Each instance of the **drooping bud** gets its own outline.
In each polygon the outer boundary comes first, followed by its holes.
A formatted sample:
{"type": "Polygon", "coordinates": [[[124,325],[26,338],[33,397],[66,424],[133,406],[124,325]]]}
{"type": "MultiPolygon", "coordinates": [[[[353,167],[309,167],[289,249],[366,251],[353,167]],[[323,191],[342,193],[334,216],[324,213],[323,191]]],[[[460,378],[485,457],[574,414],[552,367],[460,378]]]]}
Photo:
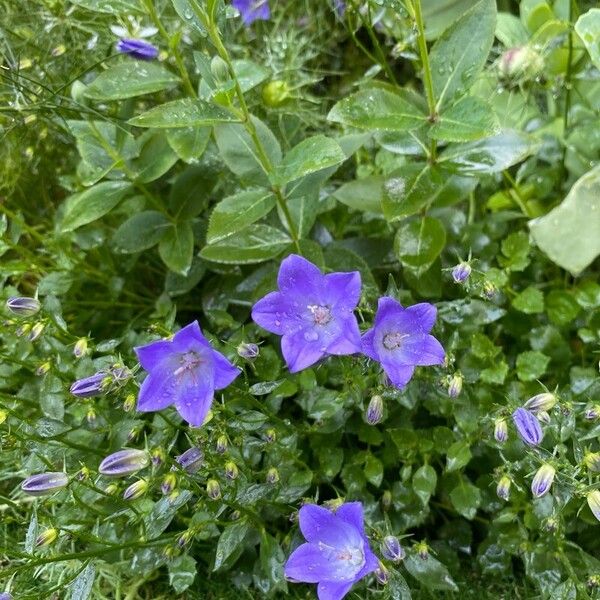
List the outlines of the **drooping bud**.
{"type": "Polygon", "coordinates": [[[37,536],[35,543],[35,547],[44,547],[52,544],[57,538],[59,533],[57,529],[53,528],[47,529],[37,536]]]}
{"type": "Polygon", "coordinates": [[[152,465],[156,468],[160,466],[164,461],[164,452],[162,448],[156,448],[152,451],[151,456],[151,458],[150,458],[152,465]]]}
{"type": "Polygon", "coordinates": [[[584,414],[585,419],[588,420],[595,420],[599,418],[600,416],[600,405],[596,404],[589,407],[587,408],[584,414]]]}
{"type": "Polygon", "coordinates": [[[198,447],[192,447],[176,458],[176,461],[184,471],[190,474],[196,473],[201,467],[203,462],[204,456],[203,452],[198,447]]]}
{"type": "Polygon", "coordinates": [[[543,464],[538,470],[534,476],[531,486],[531,490],[534,497],[538,498],[544,496],[549,490],[553,482],[556,471],[550,464],[543,464]]]}
{"type": "Polygon", "coordinates": [[[426,542],[425,541],[421,541],[415,545],[415,552],[416,550],[418,556],[423,560],[427,560],[429,557],[429,548],[426,542]]]}
{"type": "Polygon", "coordinates": [[[148,489],[148,483],[145,479],[140,479],[130,485],[126,489],[123,494],[123,500],[134,500],[139,498],[145,494],[148,489]]]}
{"type": "Polygon", "coordinates": [[[29,342],[33,342],[39,338],[43,331],[45,327],[45,324],[41,322],[36,322],[33,326],[30,331],[28,337],[29,342]]]}
{"type": "Polygon", "coordinates": [[[47,361],[38,366],[35,372],[36,376],[42,376],[48,373],[51,367],[51,362],[47,361]]]}
{"type": "Polygon", "coordinates": [[[365,417],[367,423],[371,425],[375,425],[379,423],[383,419],[384,407],[383,402],[383,398],[379,395],[374,395],[371,399],[368,405],[365,417]]]}
{"type": "Polygon", "coordinates": [[[460,394],[462,390],[463,382],[463,376],[458,372],[453,375],[450,381],[448,388],[448,396],[451,398],[457,398],[460,394]]]}
{"type": "Polygon", "coordinates": [[[461,284],[465,282],[469,277],[471,273],[472,269],[468,262],[461,261],[460,263],[455,266],[452,270],[452,277],[455,282],[461,284]]]}
{"type": "Polygon", "coordinates": [[[488,299],[493,299],[497,292],[497,288],[496,287],[493,283],[489,281],[485,281],[483,287],[483,295],[488,299]]]}
{"type": "Polygon", "coordinates": [[[226,436],[224,435],[220,435],[217,440],[216,443],[216,449],[217,453],[222,454],[223,454],[227,451],[228,447],[228,441],[226,436]]]}
{"type": "Polygon", "coordinates": [[[166,475],[161,485],[161,492],[166,496],[170,494],[176,486],[177,480],[176,475],[171,472],[166,475]]]}
{"type": "Polygon", "coordinates": [[[273,443],[276,441],[277,437],[277,433],[273,428],[269,429],[265,432],[265,439],[267,443],[273,443]]]}
{"type": "Polygon", "coordinates": [[[584,462],[589,471],[596,472],[600,472],[600,452],[587,452],[584,457],[584,462]]]}
{"type": "Polygon", "coordinates": [[[69,482],[68,476],[62,472],[48,472],[44,473],[33,475],[24,480],[21,486],[22,491],[30,495],[39,496],[52,493],[67,486],[69,482]]]}
{"type": "Polygon", "coordinates": [[[600,490],[593,490],[587,494],[586,499],[589,507],[592,512],[597,520],[600,521],[600,490]]]}
{"type": "Polygon", "coordinates": [[[88,352],[88,342],[87,338],[81,338],[77,340],[74,346],[73,351],[74,356],[78,359],[84,357],[88,352]]]}
{"type": "Polygon", "coordinates": [[[389,510],[392,504],[392,495],[390,491],[389,490],[385,490],[382,495],[381,500],[382,509],[385,511],[389,510]]]}
{"type": "Polygon", "coordinates": [[[511,479],[507,475],[503,475],[498,482],[496,490],[497,496],[501,499],[505,501],[509,499],[510,493],[511,483],[512,485],[511,479]]]}
{"type": "Polygon", "coordinates": [[[508,435],[508,429],[506,419],[502,418],[499,418],[494,421],[494,437],[497,442],[502,443],[506,442],[508,435]]]}
{"type": "Polygon", "coordinates": [[[518,433],[521,438],[526,444],[534,446],[540,444],[543,438],[543,433],[538,419],[529,411],[519,406],[512,414],[512,417],[518,433]]]}
{"type": "Polygon", "coordinates": [[[280,479],[279,473],[277,469],[274,467],[272,467],[268,469],[266,476],[266,482],[269,484],[273,484],[277,483],[280,479]]]}
{"type": "Polygon", "coordinates": [[[16,315],[26,317],[31,316],[39,312],[41,305],[39,301],[35,298],[25,297],[11,297],[6,302],[6,306],[10,312],[16,315]]]}
{"type": "Polygon", "coordinates": [[[382,585],[386,585],[389,580],[389,572],[385,565],[380,561],[378,567],[375,572],[375,576],[378,582],[382,585]]]}
{"type": "Polygon", "coordinates": [[[260,350],[258,345],[254,343],[249,343],[243,342],[238,345],[237,350],[238,355],[242,358],[250,362],[254,361],[259,355],[260,350]]]}
{"type": "MultiPolygon", "coordinates": [[[[70,392],[75,396],[84,398],[87,397],[91,397],[102,394],[106,387],[106,381],[107,377],[105,373],[98,372],[93,375],[78,380],[73,383],[70,388],[70,392]]],[[[107,381],[111,381],[109,377],[107,381]]]]}
{"type": "Polygon", "coordinates": [[[221,496],[221,491],[219,483],[214,479],[210,479],[207,482],[206,487],[207,495],[213,500],[218,500],[221,496]]]}
{"type": "Polygon", "coordinates": [[[136,449],[123,449],[112,454],[103,459],[98,468],[99,473],[106,476],[117,477],[124,477],[134,473],[148,466],[150,461],[147,451],[136,449]]]}
{"type": "Polygon", "coordinates": [[[405,558],[406,554],[397,537],[392,535],[385,536],[381,544],[381,555],[388,560],[395,562],[399,562],[405,558]]]}
{"type": "Polygon", "coordinates": [[[225,465],[225,475],[228,479],[233,480],[234,480],[238,477],[239,471],[237,466],[234,462],[230,461],[228,461],[225,465]]]}
{"type": "Polygon", "coordinates": [[[557,399],[555,395],[551,393],[545,392],[536,395],[528,399],[524,404],[524,408],[534,413],[535,414],[541,411],[548,412],[556,405],[557,399]]]}

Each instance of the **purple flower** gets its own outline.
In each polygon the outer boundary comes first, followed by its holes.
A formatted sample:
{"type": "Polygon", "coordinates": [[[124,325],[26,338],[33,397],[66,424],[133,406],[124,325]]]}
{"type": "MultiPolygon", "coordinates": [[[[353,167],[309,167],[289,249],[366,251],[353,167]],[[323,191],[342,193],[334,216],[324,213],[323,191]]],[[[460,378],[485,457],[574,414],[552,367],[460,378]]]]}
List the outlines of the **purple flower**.
{"type": "Polygon", "coordinates": [[[158,48],[146,41],[141,39],[121,39],[116,45],[116,50],[121,53],[126,54],[135,58],[143,60],[151,60],[156,58],[159,52],[158,48]]]}
{"type": "Polygon", "coordinates": [[[10,297],[6,302],[7,308],[14,314],[21,316],[31,316],[35,314],[40,310],[41,306],[40,302],[36,298],[24,297],[10,297]]]}
{"type": "Polygon", "coordinates": [[[106,476],[119,477],[124,477],[136,472],[148,466],[149,462],[149,458],[146,451],[137,449],[123,449],[112,454],[104,458],[101,462],[98,469],[99,473],[106,476]]]}
{"type": "Polygon", "coordinates": [[[379,562],[370,547],[364,528],[363,506],[360,502],[343,503],[335,513],[314,504],[304,505],[299,512],[299,523],[301,531],[307,542],[298,547],[290,556],[285,566],[285,576],[292,581],[312,583],[318,583],[317,591],[319,600],[341,600],[355,583],[379,567],[379,562]]]}
{"type": "Polygon", "coordinates": [[[381,553],[383,557],[394,562],[398,562],[404,559],[406,555],[406,551],[402,547],[397,537],[392,535],[384,536],[381,546],[381,553]]]}
{"type": "Polygon", "coordinates": [[[534,446],[539,444],[542,440],[543,434],[539,421],[531,412],[519,406],[512,414],[513,421],[517,429],[518,434],[526,444],[534,446]]]}
{"type": "Polygon", "coordinates": [[[241,14],[244,25],[249,26],[256,20],[268,20],[270,17],[270,9],[268,0],[232,0],[232,4],[241,14]]]}
{"type": "Polygon", "coordinates": [[[452,269],[452,276],[453,280],[457,283],[464,283],[468,279],[470,275],[472,270],[470,265],[466,262],[461,262],[452,269]]]}
{"type": "Polygon", "coordinates": [[[70,390],[71,394],[82,398],[95,396],[101,394],[104,390],[104,382],[107,377],[107,374],[103,372],[98,372],[88,377],[77,380],[71,385],[70,390]]]}
{"type": "Polygon", "coordinates": [[[21,486],[22,491],[30,495],[39,496],[52,493],[67,486],[69,482],[68,476],[62,472],[47,472],[39,474],[33,475],[24,480],[21,486]]]}
{"type": "Polygon", "coordinates": [[[508,438],[508,430],[506,420],[503,418],[499,418],[495,420],[494,429],[494,436],[497,442],[502,443],[506,442],[508,438]]]}
{"type": "Polygon", "coordinates": [[[202,465],[204,458],[203,452],[198,447],[191,447],[182,454],[177,457],[176,461],[182,469],[191,474],[196,473],[202,465]]]}
{"type": "Polygon", "coordinates": [[[161,340],[134,349],[143,368],[149,373],[141,387],[138,400],[138,410],[143,412],[160,410],[174,404],[182,417],[192,426],[199,426],[203,423],[212,403],[214,391],[225,388],[239,375],[240,371],[223,355],[212,347],[201,331],[198,322],[194,321],[176,333],[171,341],[161,340]]]}
{"type": "Polygon", "coordinates": [[[374,395],[371,399],[368,405],[366,413],[366,422],[371,425],[375,425],[382,421],[384,411],[383,398],[379,395],[374,395]]]}
{"type": "Polygon", "coordinates": [[[5,593],[0,593],[0,600],[13,600],[13,598],[11,594],[7,592],[3,592],[5,593]]]}
{"type": "Polygon", "coordinates": [[[438,340],[429,334],[435,322],[437,309],[430,303],[421,303],[405,308],[396,300],[390,297],[381,297],[379,301],[373,328],[362,337],[363,352],[372,359],[380,363],[393,385],[400,388],[404,387],[412,377],[415,366],[426,366],[444,363],[445,352],[438,340]]]}
{"type": "Polygon", "coordinates": [[[353,312],[359,302],[361,291],[361,279],[358,272],[337,272],[325,275],[312,263],[300,256],[292,254],[282,261],[278,276],[279,291],[269,293],[255,304],[252,311],[252,318],[258,325],[271,332],[282,336],[281,345],[283,354],[290,372],[296,372],[311,366],[327,355],[346,355],[361,352],[360,335],[356,318],[353,312]]]}
{"type": "Polygon", "coordinates": [[[538,498],[544,496],[549,490],[552,485],[556,471],[550,464],[543,464],[538,470],[534,476],[531,486],[531,490],[534,497],[538,498]]]}

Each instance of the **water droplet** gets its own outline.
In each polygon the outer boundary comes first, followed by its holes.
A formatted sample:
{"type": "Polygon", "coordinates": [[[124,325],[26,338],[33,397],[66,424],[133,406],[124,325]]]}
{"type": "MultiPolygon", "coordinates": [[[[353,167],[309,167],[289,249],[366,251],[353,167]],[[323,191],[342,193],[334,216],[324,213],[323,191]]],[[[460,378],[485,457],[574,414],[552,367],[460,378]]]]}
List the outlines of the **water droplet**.
{"type": "Polygon", "coordinates": [[[312,330],[309,330],[304,333],[304,338],[305,340],[311,342],[311,341],[315,341],[319,338],[319,334],[316,331],[312,330]]]}

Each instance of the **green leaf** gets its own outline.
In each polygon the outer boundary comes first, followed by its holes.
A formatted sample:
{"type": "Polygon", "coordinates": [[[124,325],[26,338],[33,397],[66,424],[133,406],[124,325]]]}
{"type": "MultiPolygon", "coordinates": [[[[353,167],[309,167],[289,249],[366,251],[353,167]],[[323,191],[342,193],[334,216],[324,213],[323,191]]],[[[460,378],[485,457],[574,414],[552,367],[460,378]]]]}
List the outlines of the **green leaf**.
{"type": "Polygon", "coordinates": [[[433,40],[440,36],[442,33],[466,11],[472,6],[473,0],[421,0],[422,12],[425,29],[425,35],[427,40],[433,40]]]}
{"type": "Polygon", "coordinates": [[[487,103],[472,96],[466,96],[440,114],[437,120],[428,132],[430,137],[439,140],[453,142],[462,142],[474,140],[494,135],[499,132],[499,123],[494,113],[487,103]]]}
{"type": "Polygon", "coordinates": [[[281,547],[275,538],[264,531],[261,531],[261,541],[259,555],[260,562],[263,573],[270,584],[276,587],[280,587],[285,590],[286,589],[284,573],[284,565],[286,557],[281,547]]]}
{"type": "Polygon", "coordinates": [[[181,594],[193,584],[197,571],[197,567],[195,559],[188,555],[182,555],[175,558],[168,562],[169,582],[176,594],[181,594]]]}
{"type": "Polygon", "coordinates": [[[243,545],[247,536],[251,530],[250,525],[243,519],[242,519],[225,527],[218,541],[215,556],[213,571],[217,570],[226,563],[227,559],[241,546],[243,545]]]}
{"type": "Polygon", "coordinates": [[[72,582],[69,586],[69,591],[70,593],[69,600],[87,600],[91,597],[92,590],[96,575],[96,571],[94,566],[92,563],[88,563],[72,582]]]}
{"type": "Polygon", "coordinates": [[[444,106],[452,102],[455,96],[464,94],[472,85],[484,66],[493,43],[496,20],[496,0],[481,0],[475,4],[447,29],[432,47],[430,54],[430,61],[433,87],[438,111],[444,106]]]}
{"type": "Polygon", "coordinates": [[[488,174],[500,172],[525,159],[537,149],[538,144],[525,134],[511,130],[504,130],[497,135],[474,142],[450,146],[440,155],[439,162],[448,162],[452,165],[462,174],[488,174]]]}
{"type": "Polygon", "coordinates": [[[540,249],[554,262],[576,276],[595,259],[600,253],[600,166],[597,166],[577,180],[562,203],[544,216],[529,222],[532,237],[540,249]]]}
{"type": "Polygon", "coordinates": [[[157,244],[165,233],[170,224],[166,217],[160,212],[151,210],[135,214],[119,226],[113,235],[112,242],[117,251],[125,253],[133,253],[148,249],[157,244]]]}
{"type": "Polygon", "coordinates": [[[192,497],[192,493],[188,490],[181,490],[179,494],[173,498],[169,497],[162,497],[154,504],[151,511],[145,516],[144,521],[146,532],[150,540],[156,538],[165,531],[177,513],[192,497]]]}
{"type": "Polygon", "coordinates": [[[504,360],[501,360],[496,362],[493,366],[482,370],[480,375],[481,379],[484,383],[502,385],[504,382],[509,370],[508,365],[504,360]]]}
{"type": "Polygon", "coordinates": [[[566,291],[558,290],[552,290],[546,297],[546,311],[551,322],[559,326],[570,325],[578,315],[580,308],[573,294],[566,291]]]}
{"type": "Polygon", "coordinates": [[[69,0],[71,3],[86,9],[96,12],[116,15],[125,13],[126,14],[136,14],[141,12],[139,3],[135,0],[69,0]]]}
{"type": "Polygon", "coordinates": [[[377,458],[371,454],[368,454],[365,462],[364,473],[366,478],[370,483],[376,487],[380,486],[383,479],[383,465],[381,461],[377,458]]]}
{"type": "Polygon", "coordinates": [[[204,16],[199,16],[194,9],[194,7],[199,5],[193,1],[195,0],[171,0],[171,1],[176,12],[183,21],[203,37],[206,36],[205,20],[204,16]]]}
{"type": "Polygon", "coordinates": [[[241,192],[225,198],[215,206],[210,218],[207,235],[207,243],[213,244],[245,228],[268,214],[274,207],[276,203],[275,196],[268,190],[260,189],[241,192]]]}
{"type": "Polygon", "coordinates": [[[453,472],[461,469],[468,464],[472,456],[468,441],[462,440],[452,444],[448,450],[446,458],[446,472],[453,472]]]}
{"type": "MultiPolygon", "coordinates": [[[[301,197],[288,198],[287,203],[288,210],[296,229],[299,238],[306,238],[310,232],[315,222],[318,215],[320,201],[317,192],[301,197]]],[[[277,205],[278,214],[281,222],[290,234],[287,218],[279,205],[277,205]]]]}
{"type": "Polygon", "coordinates": [[[107,101],[125,99],[155,92],[174,86],[179,82],[179,78],[158,63],[147,62],[142,65],[137,61],[126,60],[126,61],[113,66],[99,75],[85,90],[85,96],[94,100],[107,101]]]}
{"type": "Polygon", "coordinates": [[[461,479],[460,483],[450,492],[449,496],[452,504],[459,514],[460,514],[470,521],[474,518],[481,503],[481,493],[479,489],[465,479],[461,479]]]}
{"type": "Polygon", "coordinates": [[[501,266],[512,271],[523,271],[530,263],[528,256],[530,250],[529,237],[526,232],[520,231],[511,234],[502,241],[501,249],[504,256],[498,259],[501,266]]]}
{"type": "Polygon", "coordinates": [[[129,124],[139,127],[172,128],[213,125],[218,123],[239,122],[238,118],[230,112],[220,107],[200,99],[183,98],[159,105],[129,120],[129,124]]]}
{"type": "Polygon", "coordinates": [[[130,163],[134,171],[136,180],[142,183],[148,183],[154,181],[168,172],[173,165],[177,162],[178,158],[177,154],[173,151],[167,140],[166,135],[160,131],[146,132],[140,140],[142,144],[139,156],[130,163]]]}
{"type": "MultiPolygon", "coordinates": [[[[232,60],[234,72],[243,92],[246,92],[254,88],[269,77],[270,71],[264,67],[250,60],[244,59],[232,60]]],[[[210,78],[203,75],[199,87],[199,95],[203,98],[209,99],[213,93],[213,89],[224,86],[222,81],[219,86],[210,72],[210,78]]],[[[229,84],[231,80],[225,83],[225,85],[229,84]]],[[[195,58],[198,54],[199,53],[195,53],[195,58]]]]}
{"type": "Polygon", "coordinates": [[[191,266],[193,256],[194,238],[191,223],[187,221],[183,221],[171,226],[165,233],[159,244],[159,255],[167,267],[174,272],[183,275],[187,274],[191,266]]]}
{"type": "Polygon", "coordinates": [[[435,491],[437,483],[437,474],[435,470],[432,466],[426,464],[417,469],[413,475],[412,480],[413,490],[422,502],[423,506],[427,506],[428,503],[431,496],[435,491]]]}
{"type": "Polygon", "coordinates": [[[512,302],[512,304],[515,309],[527,314],[532,314],[544,312],[544,300],[543,293],[533,286],[529,286],[515,297],[512,302]]]}
{"type": "Polygon", "coordinates": [[[522,381],[533,381],[540,378],[545,372],[551,358],[538,351],[527,351],[517,355],[516,364],[517,376],[522,381]]]}
{"type": "Polygon", "coordinates": [[[261,262],[274,258],[286,249],[291,241],[288,235],[282,231],[271,226],[260,224],[253,224],[234,235],[228,237],[218,242],[205,246],[200,253],[200,257],[214,262],[228,264],[249,264],[261,262]]]}
{"type": "Polygon", "coordinates": [[[373,88],[360,91],[336,103],[328,115],[328,120],[362,129],[396,131],[404,131],[414,129],[423,125],[427,119],[426,115],[418,108],[412,104],[401,95],[382,88],[373,88]]]}
{"type": "Polygon", "coordinates": [[[529,30],[532,33],[536,32],[546,22],[554,19],[554,15],[552,9],[546,0],[521,0],[519,8],[522,22],[529,30]]]}
{"type": "Polygon", "coordinates": [[[580,16],[575,24],[575,30],[583,42],[596,68],[600,69],[600,8],[590,8],[587,12],[580,16]]]}
{"type": "Polygon", "coordinates": [[[167,130],[166,134],[168,143],[178,156],[181,159],[188,163],[196,162],[203,154],[207,146],[210,139],[211,127],[183,127],[167,130]]]}
{"type": "Polygon", "coordinates": [[[409,573],[422,584],[427,588],[431,590],[444,590],[457,592],[458,588],[445,566],[434,557],[430,555],[424,560],[418,556],[411,554],[404,560],[404,565],[409,573]]]}
{"type": "Polygon", "coordinates": [[[93,222],[111,211],[131,189],[129,182],[107,181],[95,185],[82,192],[76,194],[68,198],[65,202],[65,208],[62,220],[62,232],[72,231],[86,224],[93,222]]]}
{"type": "Polygon", "coordinates": [[[390,572],[389,580],[385,587],[385,591],[386,595],[384,597],[385,600],[412,600],[411,592],[409,587],[403,576],[395,569],[390,572]]]}
{"type": "Polygon", "coordinates": [[[529,39],[529,35],[519,18],[511,13],[505,12],[498,12],[495,34],[498,39],[506,48],[512,48],[526,45],[529,39]]]}
{"type": "Polygon", "coordinates": [[[333,193],[333,197],[340,202],[353,209],[365,212],[367,211],[378,213],[382,212],[383,187],[385,180],[384,176],[374,175],[351,181],[342,185],[333,193]]]}
{"type": "Polygon", "coordinates": [[[171,188],[169,196],[169,211],[175,216],[177,220],[183,220],[193,218],[207,208],[212,193],[220,174],[202,165],[194,165],[188,167],[178,175],[171,188]]]}
{"type": "Polygon", "coordinates": [[[285,155],[274,176],[274,180],[278,185],[282,185],[318,171],[340,164],[346,160],[346,156],[336,141],[323,135],[317,135],[305,139],[293,148],[285,155]]]}
{"type": "Polygon", "coordinates": [[[446,239],[446,231],[441,221],[431,217],[424,217],[420,219],[415,219],[402,223],[396,234],[394,242],[394,250],[401,264],[412,271],[417,276],[423,275],[443,250],[446,239]]]}

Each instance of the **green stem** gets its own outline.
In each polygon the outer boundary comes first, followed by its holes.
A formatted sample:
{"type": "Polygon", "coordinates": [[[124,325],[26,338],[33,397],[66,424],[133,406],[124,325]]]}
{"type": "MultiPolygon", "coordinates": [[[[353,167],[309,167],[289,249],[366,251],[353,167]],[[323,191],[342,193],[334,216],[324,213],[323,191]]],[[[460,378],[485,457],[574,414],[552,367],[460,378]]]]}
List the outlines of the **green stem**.
{"type": "Polygon", "coordinates": [[[504,178],[510,185],[512,189],[510,190],[513,192],[512,196],[515,201],[524,215],[529,218],[531,216],[525,202],[525,200],[521,194],[521,192],[517,183],[507,170],[504,170],[502,173],[504,178]]]}
{"type": "Polygon", "coordinates": [[[572,65],[573,43],[573,30],[572,32],[574,13],[574,0],[569,0],[569,24],[568,47],[568,53],[567,68],[565,76],[565,86],[566,90],[564,107],[563,112],[563,144],[562,167],[564,174],[567,171],[565,163],[566,160],[567,146],[566,140],[568,135],[569,115],[571,100],[571,83],[572,65]]]}

